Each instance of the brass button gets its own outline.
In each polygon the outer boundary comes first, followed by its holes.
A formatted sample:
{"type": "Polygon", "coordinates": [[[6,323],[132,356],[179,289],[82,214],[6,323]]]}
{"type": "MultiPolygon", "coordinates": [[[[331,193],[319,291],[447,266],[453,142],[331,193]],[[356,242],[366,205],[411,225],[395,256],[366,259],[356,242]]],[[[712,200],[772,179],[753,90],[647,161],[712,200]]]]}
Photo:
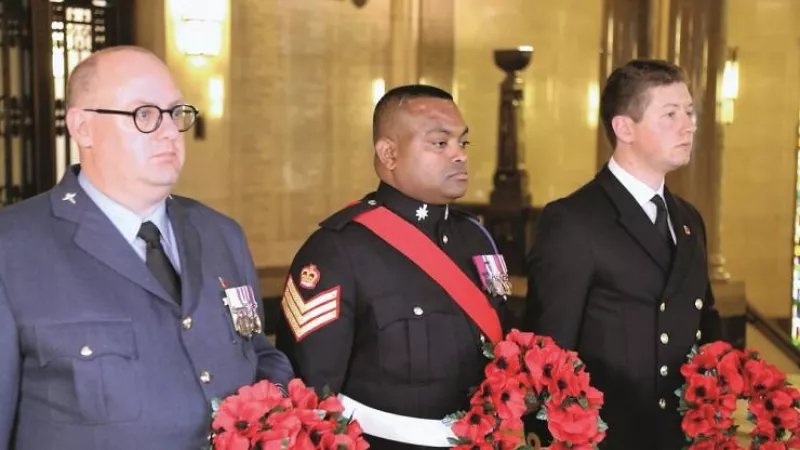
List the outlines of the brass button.
{"type": "Polygon", "coordinates": [[[80,350],[80,355],[85,357],[89,357],[93,355],[93,350],[88,346],[83,346],[80,350]]]}
{"type": "Polygon", "coordinates": [[[697,310],[701,310],[703,306],[703,300],[699,298],[695,300],[695,307],[697,310]]]}
{"type": "Polygon", "coordinates": [[[660,312],[664,312],[666,307],[666,306],[664,302],[661,303],[659,308],[660,312]]]}
{"type": "Polygon", "coordinates": [[[666,345],[669,341],[669,337],[667,333],[661,333],[660,338],[661,343],[666,345]]]}
{"type": "Polygon", "coordinates": [[[188,330],[192,328],[193,322],[191,317],[189,316],[188,316],[182,320],[182,325],[185,330],[188,330]]]}
{"type": "Polygon", "coordinates": [[[447,244],[449,239],[448,238],[446,235],[444,236],[443,236],[442,240],[444,244],[447,244]]]}
{"type": "Polygon", "coordinates": [[[666,377],[668,374],[668,368],[666,365],[662,365],[664,366],[661,366],[660,371],[659,371],[661,376],[666,377]]]}
{"type": "Polygon", "coordinates": [[[370,200],[367,202],[369,206],[374,206],[378,203],[374,200],[370,200]]]}
{"type": "Polygon", "coordinates": [[[660,408],[663,409],[667,408],[666,407],[666,400],[662,398],[660,398],[658,403],[660,408]]]}
{"type": "Polygon", "coordinates": [[[420,316],[423,314],[423,310],[421,307],[417,306],[413,308],[413,312],[416,316],[420,316]]]}
{"type": "Polygon", "coordinates": [[[696,339],[699,340],[701,339],[702,335],[702,334],[701,330],[697,330],[696,335],[696,339]]]}
{"type": "Polygon", "coordinates": [[[199,377],[201,382],[205,384],[206,384],[210,383],[211,379],[211,375],[209,371],[204,370],[200,372],[200,376],[199,377]]]}

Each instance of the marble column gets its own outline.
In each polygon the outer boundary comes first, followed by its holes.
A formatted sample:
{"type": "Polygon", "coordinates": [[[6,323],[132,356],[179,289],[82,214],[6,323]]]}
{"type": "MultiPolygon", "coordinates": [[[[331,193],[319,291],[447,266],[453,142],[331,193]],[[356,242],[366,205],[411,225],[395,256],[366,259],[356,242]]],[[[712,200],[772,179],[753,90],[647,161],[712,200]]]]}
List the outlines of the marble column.
{"type": "MultiPolygon", "coordinates": [[[[723,317],[739,317],[744,315],[746,306],[744,283],[732,280],[725,266],[725,260],[721,253],[720,192],[722,177],[722,141],[723,126],[719,120],[717,103],[726,54],[726,44],[724,22],[725,0],[653,0],[657,7],[651,9],[651,29],[655,32],[650,41],[650,56],[670,60],[683,68],[693,97],[698,129],[695,138],[694,151],[691,162],[687,166],[668,175],[667,182],[670,189],[693,204],[703,216],[706,228],[709,274],[719,310],[723,317]]],[[[744,345],[744,330],[731,330],[726,337],[739,346],[744,345]]]]}
{"type": "MultiPolygon", "coordinates": [[[[660,0],[605,0],[603,6],[601,44],[599,60],[600,64],[599,79],[601,91],[604,82],[614,68],[622,65],[631,59],[648,56],[650,36],[648,29],[652,4],[660,0]]],[[[598,169],[607,162],[613,150],[610,145],[600,120],[598,122],[597,143],[598,141],[597,162],[598,169]]]]}
{"type": "Polygon", "coordinates": [[[386,90],[402,85],[418,82],[419,76],[418,58],[419,44],[419,17],[421,0],[391,0],[390,6],[391,10],[390,41],[390,67],[389,76],[386,82],[386,90]]]}
{"type": "Polygon", "coordinates": [[[673,173],[668,177],[669,186],[675,192],[690,201],[701,213],[706,223],[711,277],[716,281],[727,281],[730,277],[724,266],[724,260],[720,252],[720,235],[719,231],[722,148],[722,126],[717,115],[717,101],[725,59],[724,12],[724,0],[705,0],[701,2],[690,0],[671,0],[665,11],[669,14],[665,18],[668,39],[659,43],[659,48],[653,48],[653,56],[667,59],[681,66],[686,73],[694,101],[698,127],[692,159],[688,166],[673,173]]]}
{"type": "Polygon", "coordinates": [[[387,81],[387,89],[403,84],[420,83],[432,85],[451,92],[453,84],[455,49],[454,0],[391,0],[391,68],[390,77],[387,81]]]}
{"type": "Polygon", "coordinates": [[[419,82],[435,86],[452,93],[453,87],[455,56],[455,0],[420,0],[419,23],[419,47],[417,60],[419,75],[419,82]]]}

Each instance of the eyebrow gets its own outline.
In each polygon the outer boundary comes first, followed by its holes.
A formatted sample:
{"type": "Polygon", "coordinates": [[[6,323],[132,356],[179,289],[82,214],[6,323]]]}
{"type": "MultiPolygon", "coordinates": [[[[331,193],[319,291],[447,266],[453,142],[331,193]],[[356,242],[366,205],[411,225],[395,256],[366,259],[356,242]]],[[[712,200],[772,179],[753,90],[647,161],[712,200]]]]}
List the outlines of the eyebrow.
{"type": "Polygon", "coordinates": [[[662,104],[662,108],[673,107],[682,107],[693,108],[693,103],[689,103],[688,105],[682,105],[675,103],[668,103],[663,105],[662,104]]]}
{"type": "MultiPolygon", "coordinates": [[[[137,106],[146,105],[151,105],[158,106],[154,102],[147,100],[140,99],[136,99],[128,103],[128,104],[132,106],[137,105],[137,106]]],[[[178,105],[185,104],[185,99],[181,98],[173,101],[168,104],[166,108],[171,108],[178,105]]]]}
{"type": "MultiPolygon", "coordinates": [[[[449,136],[454,134],[449,130],[445,128],[441,127],[436,127],[426,132],[426,134],[443,133],[448,135],[449,136]]],[[[461,133],[459,137],[464,137],[469,131],[469,127],[465,127],[464,131],[461,133]]]]}

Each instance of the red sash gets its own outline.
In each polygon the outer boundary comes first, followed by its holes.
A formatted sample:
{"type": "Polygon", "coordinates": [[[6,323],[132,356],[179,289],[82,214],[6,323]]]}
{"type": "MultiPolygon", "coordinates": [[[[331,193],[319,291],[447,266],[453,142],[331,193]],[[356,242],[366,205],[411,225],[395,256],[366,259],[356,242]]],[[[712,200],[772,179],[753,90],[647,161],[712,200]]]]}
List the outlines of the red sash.
{"type": "Polygon", "coordinates": [[[486,296],[458,266],[420,230],[384,207],[377,207],[359,215],[353,220],[365,226],[417,265],[445,290],[478,326],[486,337],[495,344],[502,340],[502,329],[498,315],[487,299],[486,296]]]}

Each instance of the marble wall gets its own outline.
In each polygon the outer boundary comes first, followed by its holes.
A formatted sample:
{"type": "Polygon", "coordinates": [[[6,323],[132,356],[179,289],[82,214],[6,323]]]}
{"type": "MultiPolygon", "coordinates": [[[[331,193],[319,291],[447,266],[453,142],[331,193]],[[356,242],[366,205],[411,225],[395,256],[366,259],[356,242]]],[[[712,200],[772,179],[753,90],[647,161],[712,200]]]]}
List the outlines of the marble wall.
{"type": "Polygon", "coordinates": [[[740,68],[739,95],[735,103],[733,122],[723,128],[721,205],[721,245],[728,269],[734,277],[745,281],[748,299],[767,316],[788,316],[791,305],[791,278],[797,169],[798,111],[800,104],[800,27],[800,2],[793,0],[727,0],[727,46],[736,48],[740,68]]]}
{"type": "Polygon", "coordinates": [[[570,0],[555,2],[511,1],[492,3],[475,0],[369,0],[362,8],[343,0],[203,0],[227,5],[221,55],[204,58],[187,57],[179,50],[175,35],[183,0],[141,0],[136,40],[165,58],[181,84],[187,97],[205,112],[205,138],[187,134],[188,161],[177,193],[193,196],[234,217],[244,226],[258,266],[286,266],[299,246],[324,217],[375,187],[371,151],[371,113],[377,98],[391,86],[420,80],[452,90],[472,130],[470,160],[472,184],[466,201],[485,201],[490,193],[495,161],[499,87],[503,74],[493,63],[493,49],[529,45],[535,48],[534,60],[525,73],[526,162],[535,204],[541,205],[580,186],[594,174],[601,2],[570,0]],[[211,82],[222,83],[224,97],[215,108],[209,91],[211,82]],[[160,6],[163,16],[151,12],[160,6]]]}

